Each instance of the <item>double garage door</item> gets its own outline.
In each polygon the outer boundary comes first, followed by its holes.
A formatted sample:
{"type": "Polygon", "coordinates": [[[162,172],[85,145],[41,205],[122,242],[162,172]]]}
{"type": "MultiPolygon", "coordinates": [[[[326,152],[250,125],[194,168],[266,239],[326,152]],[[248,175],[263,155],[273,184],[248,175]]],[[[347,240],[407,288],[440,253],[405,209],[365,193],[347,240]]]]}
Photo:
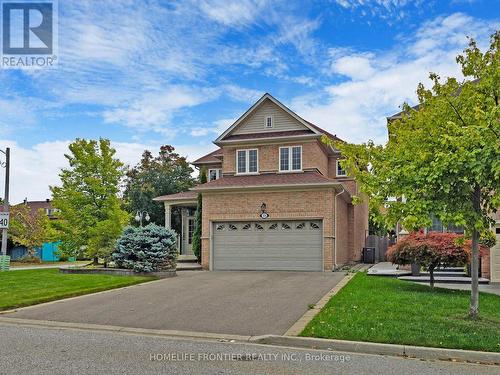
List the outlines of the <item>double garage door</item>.
{"type": "Polygon", "coordinates": [[[293,221],[265,221],[219,222],[213,223],[213,270],[279,270],[302,271],[323,271],[322,222],[318,220],[295,220],[293,221]]]}

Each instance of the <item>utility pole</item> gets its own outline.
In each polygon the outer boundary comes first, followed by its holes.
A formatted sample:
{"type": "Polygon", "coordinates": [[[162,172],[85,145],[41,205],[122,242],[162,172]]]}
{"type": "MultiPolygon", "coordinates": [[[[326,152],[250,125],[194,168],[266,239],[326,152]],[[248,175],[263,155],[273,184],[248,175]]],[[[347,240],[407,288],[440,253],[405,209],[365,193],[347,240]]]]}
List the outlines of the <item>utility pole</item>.
{"type": "MultiPolygon", "coordinates": [[[[4,153],[6,158],[5,167],[6,172],[5,177],[5,190],[3,206],[3,212],[8,213],[9,211],[9,183],[10,161],[10,148],[7,147],[5,151],[0,150],[3,154],[4,153]]],[[[7,254],[7,233],[8,229],[4,228],[2,231],[2,235],[1,254],[6,257],[7,254]]]]}

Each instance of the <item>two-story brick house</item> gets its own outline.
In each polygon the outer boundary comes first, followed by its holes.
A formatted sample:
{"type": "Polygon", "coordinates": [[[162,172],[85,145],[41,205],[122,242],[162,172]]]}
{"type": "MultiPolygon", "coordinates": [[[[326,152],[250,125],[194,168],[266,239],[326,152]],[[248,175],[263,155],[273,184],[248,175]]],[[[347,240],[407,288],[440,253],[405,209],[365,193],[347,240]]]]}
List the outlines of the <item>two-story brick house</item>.
{"type": "Polygon", "coordinates": [[[183,207],[183,222],[181,254],[191,254],[191,241],[194,228],[194,216],[197,194],[202,193],[202,265],[204,269],[217,270],[288,270],[327,271],[346,263],[360,260],[362,248],[368,229],[368,204],[352,205],[351,196],[356,193],[356,182],[341,169],[338,161],[341,156],[337,150],[321,142],[321,136],[337,139],[336,137],[300,117],[270,95],[266,94],[213,142],[220,148],[192,163],[198,168],[206,167],[209,182],[197,186],[190,191],[154,198],[165,203],[166,225],[170,225],[172,206],[183,207]]]}

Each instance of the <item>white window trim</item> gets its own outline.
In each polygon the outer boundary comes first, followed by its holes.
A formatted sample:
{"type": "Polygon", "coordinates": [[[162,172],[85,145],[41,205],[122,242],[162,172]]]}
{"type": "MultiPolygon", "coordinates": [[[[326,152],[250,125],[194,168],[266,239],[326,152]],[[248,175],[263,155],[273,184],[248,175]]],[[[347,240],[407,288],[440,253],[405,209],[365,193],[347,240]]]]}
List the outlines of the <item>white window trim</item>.
{"type": "Polygon", "coordinates": [[[252,148],[250,149],[238,149],[237,148],[235,158],[236,156],[236,168],[235,173],[238,175],[254,175],[259,174],[259,150],[256,148],[252,148]],[[255,172],[249,172],[249,165],[250,161],[249,156],[249,151],[253,150],[257,151],[256,152],[257,158],[257,171],[255,172]],[[242,151],[244,151],[246,156],[245,157],[245,172],[239,172],[238,163],[238,153],[242,151]]]}
{"type": "Polygon", "coordinates": [[[278,164],[279,162],[278,168],[280,173],[284,173],[301,172],[303,169],[303,152],[302,145],[293,145],[291,146],[285,146],[279,147],[279,159],[278,164]],[[300,147],[300,169],[292,169],[292,168],[293,162],[292,164],[293,154],[292,149],[296,147],[300,147]],[[288,149],[289,151],[288,156],[289,154],[289,164],[288,162],[289,169],[285,170],[281,169],[281,149],[288,149]]]}
{"type": "Polygon", "coordinates": [[[270,129],[274,127],[274,119],[272,115],[268,115],[270,116],[265,116],[264,126],[266,129],[270,129]],[[271,126],[267,126],[267,121],[270,117],[271,121],[271,126]]]}
{"type": "Polygon", "coordinates": [[[215,181],[216,180],[220,179],[221,175],[221,168],[212,168],[208,169],[208,174],[207,178],[208,182],[213,181],[215,180],[211,180],[210,181],[210,177],[211,171],[216,171],[216,176],[215,181]]]}
{"type": "Polygon", "coordinates": [[[339,174],[339,161],[341,160],[337,159],[336,162],[336,176],[339,177],[343,177],[347,176],[347,173],[344,169],[344,174],[339,174]]]}

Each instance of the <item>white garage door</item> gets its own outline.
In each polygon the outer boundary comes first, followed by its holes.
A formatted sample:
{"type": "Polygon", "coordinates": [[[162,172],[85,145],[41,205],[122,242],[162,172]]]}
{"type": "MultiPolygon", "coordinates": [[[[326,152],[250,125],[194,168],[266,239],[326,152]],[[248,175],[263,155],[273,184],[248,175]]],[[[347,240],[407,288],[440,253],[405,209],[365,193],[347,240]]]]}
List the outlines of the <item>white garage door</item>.
{"type": "Polygon", "coordinates": [[[500,282],[500,225],[498,224],[497,223],[496,230],[496,245],[490,250],[491,264],[491,281],[494,282],[500,282]]]}
{"type": "Polygon", "coordinates": [[[323,271],[322,240],[322,222],[318,220],[306,220],[302,221],[217,222],[213,224],[213,270],[284,270],[307,271],[323,271]]]}

